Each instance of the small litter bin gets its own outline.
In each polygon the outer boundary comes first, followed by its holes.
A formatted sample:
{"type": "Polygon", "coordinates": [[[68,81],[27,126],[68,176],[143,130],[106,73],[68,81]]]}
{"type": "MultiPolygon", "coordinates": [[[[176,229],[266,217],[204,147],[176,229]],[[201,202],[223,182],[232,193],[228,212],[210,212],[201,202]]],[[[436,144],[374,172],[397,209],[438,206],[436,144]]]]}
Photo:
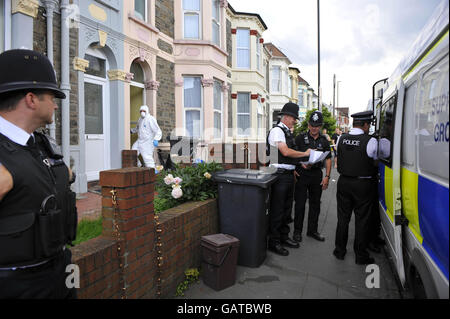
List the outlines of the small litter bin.
{"type": "Polygon", "coordinates": [[[271,185],[276,181],[277,176],[271,173],[259,170],[237,169],[232,169],[214,173],[214,179],[218,184],[218,204],[220,232],[231,235],[239,239],[240,243],[238,262],[239,265],[250,267],[259,267],[264,261],[266,257],[268,222],[268,217],[270,205],[270,195],[271,185]]]}
{"type": "Polygon", "coordinates": [[[225,234],[213,234],[215,235],[202,236],[201,241],[203,262],[202,260],[202,275],[204,283],[215,290],[218,291],[234,285],[236,278],[236,269],[239,246],[239,240],[232,236],[225,234]]]}

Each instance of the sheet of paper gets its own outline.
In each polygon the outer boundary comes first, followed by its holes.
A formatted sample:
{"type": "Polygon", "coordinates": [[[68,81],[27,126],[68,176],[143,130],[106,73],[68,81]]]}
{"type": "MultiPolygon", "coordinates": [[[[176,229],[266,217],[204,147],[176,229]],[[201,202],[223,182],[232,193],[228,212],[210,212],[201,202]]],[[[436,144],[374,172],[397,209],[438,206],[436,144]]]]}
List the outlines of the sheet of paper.
{"type": "Polygon", "coordinates": [[[306,162],[300,162],[303,164],[314,164],[323,161],[326,157],[328,155],[329,151],[323,152],[321,151],[311,150],[309,158],[310,159],[306,162]]]}

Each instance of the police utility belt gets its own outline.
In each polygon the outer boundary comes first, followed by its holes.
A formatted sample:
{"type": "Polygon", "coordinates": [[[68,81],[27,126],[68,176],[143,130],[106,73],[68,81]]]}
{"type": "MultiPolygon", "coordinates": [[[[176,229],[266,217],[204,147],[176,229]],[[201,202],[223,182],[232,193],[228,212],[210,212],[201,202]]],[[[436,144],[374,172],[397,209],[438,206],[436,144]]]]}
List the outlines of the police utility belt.
{"type": "Polygon", "coordinates": [[[72,241],[76,239],[77,221],[76,194],[70,190],[70,186],[67,182],[67,175],[59,173],[63,168],[64,163],[61,155],[54,150],[45,136],[40,136],[48,154],[46,157],[39,149],[41,159],[52,178],[54,193],[44,198],[41,203],[35,210],[11,214],[5,217],[0,214],[0,270],[11,270],[33,268],[45,264],[54,259],[62,253],[66,244],[72,245],[72,241]],[[57,181],[62,185],[66,183],[67,187],[58,193],[56,189],[57,181]]]}

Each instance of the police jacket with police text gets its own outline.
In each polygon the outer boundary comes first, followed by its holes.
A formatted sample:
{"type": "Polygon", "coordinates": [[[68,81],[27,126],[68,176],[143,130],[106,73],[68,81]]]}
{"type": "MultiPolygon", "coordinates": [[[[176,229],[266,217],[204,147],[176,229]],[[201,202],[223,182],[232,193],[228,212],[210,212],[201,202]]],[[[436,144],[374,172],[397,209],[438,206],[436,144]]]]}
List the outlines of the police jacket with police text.
{"type": "Polygon", "coordinates": [[[75,239],[76,233],[77,216],[75,202],[75,194],[70,190],[68,169],[62,159],[62,155],[54,153],[49,141],[44,135],[34,132],[35,146],[21,146],[0,133],[0,161],[10,173],[13,179],[13,187],[0,202],[0,267],[31,265],[53,257],[62,250],[63,246],[75,239]]]}
{"type": "Polygon", "coordinates": [[[365,177],[374,176],[376,172],[376,169],[374,165],[374,160],[367,155],[367,146],[371,137],[367,134],[353,135],[347,134],[343,134],[339,139],[337,147],[338,167],[338,172],[342,175],[352,177],[365,177]]]}

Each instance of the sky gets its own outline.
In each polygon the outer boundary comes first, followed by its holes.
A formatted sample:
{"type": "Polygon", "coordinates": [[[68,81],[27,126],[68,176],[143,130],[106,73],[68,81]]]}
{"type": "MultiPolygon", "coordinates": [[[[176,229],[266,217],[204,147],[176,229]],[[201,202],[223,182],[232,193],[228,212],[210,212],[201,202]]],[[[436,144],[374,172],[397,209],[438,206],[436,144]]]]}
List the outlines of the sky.
{"type": "MultiPolygon", "coordinates": [[[[441,0],[320,0],[320,7],[321,85],[323,102],[329,104],[333,103],[333,75],[336,74],[339,88],[339,107],[350,107],[350,114],[365,110],[372,95],[372,85],[378,80],[389,77],[413,43],[441,0]]],[[[300,69],[302,77],[318,92],[317,31],[317,0],[228,0],[236,11],[256,13],[260,15],[269,29],[263,34],[264,41],[273,43],[291,60],[292,64],[300,69]]]]}

